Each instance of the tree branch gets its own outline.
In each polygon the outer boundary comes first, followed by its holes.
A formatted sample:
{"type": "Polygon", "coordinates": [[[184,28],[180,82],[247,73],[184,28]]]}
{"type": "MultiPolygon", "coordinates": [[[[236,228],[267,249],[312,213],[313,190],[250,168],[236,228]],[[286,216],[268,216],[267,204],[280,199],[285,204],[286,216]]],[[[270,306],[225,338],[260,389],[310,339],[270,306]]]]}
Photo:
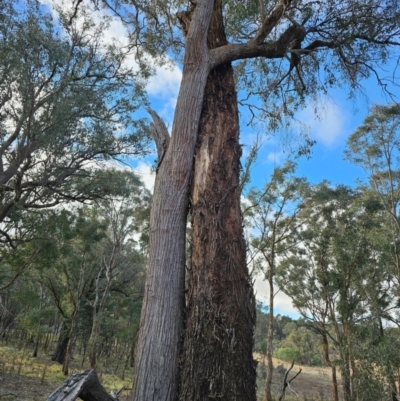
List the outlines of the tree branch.
{"type": "Polygon", "coordinates": [[[0,291],[3,291],[12,286],[12,285],[21,274],[28,268],[29,268],[31,263],[34,259],[40,252],[40,250],[36,250],[24,264],[18,270],[9,282],[10,283],[5,284],[4,286],[0,287],[0,291]]]}
{"type": "Polygon", "coordinates": [[[153,109],[147,108],[148,113],[152,116],[153,122],[151,126],[150,134],[156,144],[158,157],[157,171],[160,166],[169,145],[170,137],[166,126],[162,119],[158,115],[153,109]]]}
{"type": "Polygon", "coordinates": [[[78,12],[79,5],[84,1],[82,0],[77,0],[73,13],[70,18],[68,24],[68,26],[71,26],[73,21],[76,17],[78,12]]]}
{"type": "Polygon", "coordinates": [[[287,8],[290,4],[292,0],[280,0],[268,17],[264,19],[262,26],[251,41],[256,43],[261,44],[280,20],[284,14],[287,8]]]}
{"type": "Polygon", "coordinates": [[[289,381],[287,380],[288,376],[294,365],[294,359],[289,369],[287,371],[284,377],[283,386],[280,397],[279,396],[279,401],[284,401],[285,397],[286,388],[288,387],[294,392],[291,388],[290,385],[291,382],[301,373],[302,369],[300,368],[298,373],[291,379],[289,381]]]}
{"type": "Polygon", "coordinates": [[[302,41],[304,38],[306,33],[304,27],[297,25],[291,25],[280,37],[276,42],[269,42],[259,43],[252,40],[243,44],[230,44],[214,49],[210,51],[211,63],[212,68],[222,64],[240,59],[259,57],[264,57],[270,59],[284,57],[288,51],[291,43],[296,40],[302,41]]]}

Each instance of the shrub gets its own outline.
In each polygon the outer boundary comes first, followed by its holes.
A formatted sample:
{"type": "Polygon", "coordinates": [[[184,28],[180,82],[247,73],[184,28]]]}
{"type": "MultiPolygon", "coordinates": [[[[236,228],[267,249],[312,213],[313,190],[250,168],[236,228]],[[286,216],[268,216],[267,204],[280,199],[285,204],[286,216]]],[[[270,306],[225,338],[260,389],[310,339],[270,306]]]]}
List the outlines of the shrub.
{"type": "Polygon", "coordinates": [[[301,359],[301,352],[298,348],[294,348],[284,347],[283,348],[279,348],[275,353],[275,357],[282,360],[290,362],[294,360],[296,363],[300,363],[301,359]]]}

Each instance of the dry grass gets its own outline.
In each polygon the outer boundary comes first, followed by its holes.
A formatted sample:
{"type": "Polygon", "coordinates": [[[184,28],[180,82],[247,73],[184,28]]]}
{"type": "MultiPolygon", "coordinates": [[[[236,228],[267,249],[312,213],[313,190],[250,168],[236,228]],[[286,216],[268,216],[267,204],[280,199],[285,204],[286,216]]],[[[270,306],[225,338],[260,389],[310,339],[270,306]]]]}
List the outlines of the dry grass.
{"type": "MultiPolygon", "coordinates": [[[[319,367],[294,365],[293,369],[289,375],[289,379],[295,375],[301,367],[302,373],[292,382],[291,387],[299,397],[287,389],[285,401],[297,400],[298,401],[332,401],[332,392],[331,371],[329,367],[319,367]]],[[[284,375],[284,370],[281,368],[287,369],[290,367],[290,363],[274,358],[273,359],[275,370],[273,378],[273,392],[277,400],[282,387],[284,375]]],[[[265,389],[264,385],[266,370],[266,362],[264,356],[260,354],[255,354],[255,358],[258,362],[258,400],[261,401],[265,399],[264,393],[265,389]]],[[[340,377],[338,377],[339,382],[340,387],[340,377]]]]}
{"type": "MultiPolygon", "coordinates": [[[[31,353],[26,350],[20,350],[10,347],[0,347],[0,397],[1,401],[15,400],[22,401],[44,401],[66,378],[62,373],[60,364],[52,362],[49,355],[40,355],[36,358],[30,357],[31,353]]],[[[132,371],[126,371],[124,376],[128,379],[122,380],[120,376],[110,372],[111,366],[109,370],[98,368],[98,373],[100,381],[107,391],[118,390],[125,387],[121,401],[127,399],[132,387],[132,371]]],[[[73,374],[90,368],[87,366],[81,368],[79,362],[72,362],[69,374],[73,374]]]]}
{"type": "MultiPolygon", "coordinates": [[[[20,350],[10,347],[0,347],[0,401],[9,401],[13,400],[24,401],[43,401],[66,379],[61,370],[61,365],[51,361],[49,355],[40,355],[36,358],[30,358],[31,353],[26,350],[20,350]]],[[[301,366],[303,372],[292,383],[293,390],[298,394],[298,399],[291,391],[287,392],[286,401],[330,401],[332,397],[330,369],[326,367],[315,367],[301,366]]],[[[119,375],[112,374],[108,371],[99,369],[98,373],[103,386],[108,390],[118,390],[125,386],[126,390],[123,394],[121,401],[128,400],[132,384],[131,380],[121,380],[119,375]]],[[[279,394],[282,384],[284,372],[283,368],[288,369],[291,364],[274,358],[274,367],[282,366],[275,371],[273,385],[273,393],[279,394]]],[[[265,365],[263,356],[259,354],[254,354],[259,363],[258,372],[258,391],[259,401],[264,400],[265,365]]],[[[76,361],[71,364],[70,374],[81,372],[89,367],[80,368],[80,364],[76,361]]],[[[128,379],[132,378],[132,371],[128,370],[125,375],[128,379]]],[[[295,365],[292,372],[297,372],[300,366],[295,365]]]]}

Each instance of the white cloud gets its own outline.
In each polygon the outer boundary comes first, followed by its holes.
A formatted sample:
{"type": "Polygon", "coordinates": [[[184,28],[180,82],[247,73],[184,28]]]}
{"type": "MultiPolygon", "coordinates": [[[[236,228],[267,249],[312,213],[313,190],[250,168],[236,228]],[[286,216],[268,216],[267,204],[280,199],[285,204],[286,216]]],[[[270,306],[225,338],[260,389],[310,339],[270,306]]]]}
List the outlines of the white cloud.
{"type": "Polygon", "coordinates": [[[303,110],[299,112],[297,116],[300,123],[307,125],[309,127],[311,134],[315,137],[317,141],[329,147],[333,145],[343,138],[346,132],[346,127],[348,119],[348,113],[336,103],[329,99],[323,99],[317,103],[319,104],[310,104],[303,110]]]}
{"type": "Polygon", "coordinates": [[[155,179],[155,174],[150,165],[143,162],[139,162],[137,166],[134,168],[134,172],[137,173],[144,183],[147,189],[153,192],[155,179]]]}
{"type": "MultiPolygon", "coordinates": [[[[299,315],[298,311],[293,307],[291,299],[280,290],[275,296],[274,303],[275,315],[278,308],[280,314],[299,315]]],[[[254,284],[254,289],[256,296],[257,300],[269,305],[269,286],[268,282],[264,280],[264,275],[260,274],[256,276],[254,284]]]]}
{"type": "Polygon", "coordinates": [[[148,93],[153,96],[164,98],[176,98],[178,94],[182,76],[182,72],[178,66],[174,65],[165,65],[167,66],[157,67],[155,75],[151,77],[147,86],[148,93]]]}
{"type": "MultiPolygon", "coordinates": [[[[127,30],[121,22],[119,18],[113,16],[104,9],[95,9],[92,2],[89,0],[84,0],[82,4],[79,5],[79,9],[86,12],[84,13],[80,13],[78,12],[74,20],[74,24],[80,29],[85,22],[85,14],[91,18],[97,27],[98,26],[106,21],[107,21],[106,26],[102,26],[102,34],[101,38],[104,45],[117,44],[124,46],[128,45],[128,39],[127,30]]],[[[57,11],[59,9],[73,11],[75,6],[74,3],[68,0],[39,0],[44,6],[48,7],[53,16],[54,19],[58,19],[59,15],[57,11]]],[[[129,67],[133,67],[137,69],[138,67],[133,55],[128,57],[127,63],[129,67]]]]}
{"type": "Polygon", "coordinates": [[[88,168],[101,169],[113,169],[121,171],[133,172],[138,175],[143,182],[145,186],[149,191],[153,192],[155,179],[155,173],[152,169],[151,165],[141,161],[136,162],[136,164],[133,168],[127,165],[112,160],[102,161],[96,161],[90,160],[84,165],[88,168]]]}

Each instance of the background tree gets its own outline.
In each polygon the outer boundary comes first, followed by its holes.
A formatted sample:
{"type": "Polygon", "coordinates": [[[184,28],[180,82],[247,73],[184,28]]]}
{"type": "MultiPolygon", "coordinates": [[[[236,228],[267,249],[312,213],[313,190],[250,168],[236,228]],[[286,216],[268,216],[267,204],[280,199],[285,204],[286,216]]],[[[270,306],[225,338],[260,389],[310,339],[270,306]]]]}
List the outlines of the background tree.
{"type": "Polygon", "coordinates": [[[129,53],[117,45],[105,45],[100,39],[106,20],[97,27],[86,13],[82,13],[82,21],[79,25],[72,20],[70,24],[63,14],[56,25],[49,14],[33,2],[27,2],[24,7],[18,7],[14,2],[6,0],[3,4],[0,22],[0,201],[0,243],[13,247],[30,238],[34,225],[40,224],[40,217],[31,212],[68,202],[101,198],[112,191],[113,181],[113,170],[99,169],[99,162],[129,154],[143,154],[146,142],[146,131],[142,121],[134,117],[133,113],[144,100],[140,75],[125,67],[125,59],[129,53]]]}
{"type": "MultiPolygon", "coordinates": [[[[332,375],[334,398],[338,399],[335,363],[330,358],[328,349],[332,346],[337,349],[340,357],[338,362],[341,368],[344,396],[345,400],[352,400],[361,389],[356,389],[358,376],[357,350],[361,343],[360,330],[369,322],[379,328],[377,317],[382,315],[389,304],[384,300],[387,295],[385,289],[385,274],[377,270],[376,264],[379,259],[371,240],[371,230],[381,223],[374,217],[375,210],[360,202],[360,195],[344,187],[333,189],[323,183],[315,188],[313,196],[306,202],[302,213],[308,214],[307,222],[298,235],[301,240],[298,247],[291,249],[291,255],[283,261],[279,270],[281,287],[293,300],[294,305],[321,335],[326,363],[332,367],[332,375]],[[381,310],[376,314],[377,305],[381,310]]],[[[387,383],[392,383],[394,379],[386,375],[387,383]]]]}
{"type": "Polygon", "coordinates": [[[267,371],[265,388],[267,401],[272,401],[273,354],[274,324],[274,299],[277,292],[274,288],[277,262],[295,243],[295,234],[298,228],[303,223],[297,217],[299,210],[299,205],[302,195],[307,186],[306,181],[293,176],[295,165],[289,161],[281,168],[276,168],[273,173],[271,179],[262,190],[252,189],[247,196],[250,204],[244,211],[244,215],[249,219],[249,226],[257,233],[250,236],[250,246],[253,250],[252,257],[257,270],[262,272],[268,282],[269,300],[269,315],[267,345],[266,349],[267,365],[267,371]]]}
{"type": "Polygon", "coordinates": [[[47,215],[46,224],[36,228],[34,240],[19,245],[18,252],[9,252],[0,265],[4,271],[12,270],[12,265],[19,263],[32,254],[32,249],[38,249],[38,256],[32,263],[32,269],[16,279],[13,285],[2,292],[2,310],[10,312],[4,318],[4,339],[16,331],[40,341],[45,350],[55,335],[59,333],[59,341],[52,359],[62,363],[66,372],[71,349],[79,343],[83,366],[88,355],[93,362],[101,358],[103,362],[112,355],[119,354],[121,370],[132,364],[132,349],[137,330],[143,291],[144,268],[146,261],[146,247],[148,235],[149,193],[138,178],[130,172],[120,171],[120,181],[114,183],[120,195],[100,202],[90,207],[44,210],[42,216],[47,215]],[[6,303],[11,297],[11,305],[6,303]]]}
{"type": "Polygon", "coordinates": [[[88,347],[89,360],[92,368],[96,368],[96,358],[101,337],[100,326],[110,298],[113,292],[118,292],[124,295],[130,293],[135,289],[126,287],[133,286],[136,290],[136,299],[142,299],[142,288],[136,283],[141,283],[141,277],[145,260],[145,254],[138,251],[146,244],[149,205],[150,197],[148,192],[134,174],[129,177],[131,182],[126,189],[126,197],[103,201],[97,204],[93,211],[106,227],[106,240],[102,241],[98,256],[99,269],[96,277],[92,299],[92,325],[88,347]],[[137,244],[141,244],[140,249],[137,244]]]}
{"type": "Polygon", "coordinates": [[[391,244],[393,265],[398,282],[400,278],[400,218],[399,213],[400,193],[400,107],[397,103],[386,106],[374,106],[362,125],[348,138],[345,155],[348,160],[363,168],[368,178],[369,186],[365,188],[365,192],[370,192],[371,204],[373,199],[380,204],[385,212],[392,238],[389,243],[391,244]]]}
{"type": "Polygon", "coordinates": [[[274,355],[278,358],[291,362],[295,359],[295,362],[304,365],[313,366],[321,364],[320,359],[320,352],[319,348],[320,344],[320,339],[315,332],[299,322],[297,323],[290,323],[285,326],[284,329],[286,337],[278,346],[274,355]]]}

